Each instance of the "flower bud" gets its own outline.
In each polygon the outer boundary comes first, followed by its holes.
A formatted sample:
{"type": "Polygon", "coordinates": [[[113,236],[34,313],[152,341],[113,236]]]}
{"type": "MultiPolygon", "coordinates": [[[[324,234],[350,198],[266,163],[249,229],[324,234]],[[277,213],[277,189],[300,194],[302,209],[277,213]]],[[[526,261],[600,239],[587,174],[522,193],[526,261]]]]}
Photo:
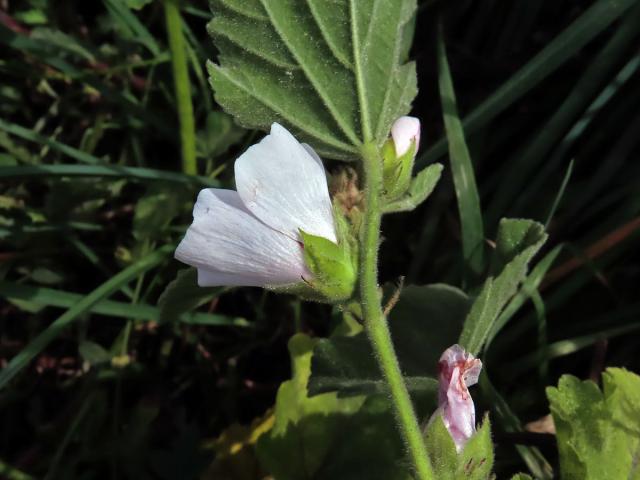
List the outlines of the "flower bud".
{"type": "Polygon", "coordinates": [[[420,138],[420,121],[414,117],[403,116],[396,120],[391,129],[391,138],[386,141],[382,148],[384,185],[385,189],[385,195],[388,200],[393,200],[398,198],[406,192],[409,186],[415,157],[419,144],[420,138]]]}
{"type": "Polygon", "coordinates": [[[411,147],[413,142],[415,142],[415,151],[419,150],[420,136],[420,121],[416,117],[404,116],[397,119],[394,123],[391,129],[391,134],[394,144],[397,158],[401,157],[407,153],[411,147]]]}
{"type": "Polygon", "coordinates": [[[467,388],[477,383],[482,366],[482,362],[456,344],[446,350],[442,355],[438,364],[439,378],[439,407],[433,415],[432,420],[435,416],[440,415],[456,446],[458,453],[462,451],[466,443],[476,430],[475,425],[475,405],[467,388]]]}

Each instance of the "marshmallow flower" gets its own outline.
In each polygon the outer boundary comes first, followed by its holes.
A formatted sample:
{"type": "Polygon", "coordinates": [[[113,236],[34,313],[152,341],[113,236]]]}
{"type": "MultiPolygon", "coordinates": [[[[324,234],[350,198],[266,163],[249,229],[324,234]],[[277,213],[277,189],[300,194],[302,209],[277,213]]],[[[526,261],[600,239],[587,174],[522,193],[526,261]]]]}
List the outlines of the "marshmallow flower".
{"type": "Polygon", "coordinates": [[[246,286],[277,287],[298,283],[311,277],[304,261],[300,231],[327,239],[337,244],[336,231],[324,168],[320,159],[309,145],[300,143],[281,125],[274,123],[269,134],[257,144],[252,146],[236,160],[234,169],[237,191],[212,188],[201,190],[193,211],[193,222],[175,253],[175,258],[197,268],[199,286],[246,286]]]}
{"type": "Polygon", "coordinates": [[[457,344],[448,348],[442,355],[438,363],[439,379],[439,407],[433,415],[442,415],[443,421],[455,444],[458,453],[462,451],[466,443],[476,430],[475,425],[475,405],[467,388],[477,383],[482,367],[482,362],[457,344]]]}
{"type": "Polygon", "coordinates": [[[415,151],[417,152],[419,148],[420,138],[420,122],[418,118],[408,116],[404,116],[397,119],[393,124],[391,130],[391,134],[395,147],[396,156],[399,158],[409,151],[412,141],[415,140],[415,151]]]}

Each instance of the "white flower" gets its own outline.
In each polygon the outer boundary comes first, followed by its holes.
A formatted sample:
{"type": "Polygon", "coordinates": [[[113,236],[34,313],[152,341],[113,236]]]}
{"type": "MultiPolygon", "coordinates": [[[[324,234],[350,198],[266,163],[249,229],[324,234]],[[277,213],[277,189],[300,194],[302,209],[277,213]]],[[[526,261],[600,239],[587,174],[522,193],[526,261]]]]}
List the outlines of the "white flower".
{"type": "Polygon", "coordinates": [[[439,377],[439,406],[432,418],[438,415],[442,415],[443,421],[455,444],[458,452],[462,451],[466,443],[476,430],[475,425],[475,405],[467,388],[477,383],[482,367],[482,362],[457,344],[448,348],[442,355],[438,363],[439,377]]]}
{"type": "Polygon", "coordinates": [[[411,147],[411,142],[415,140],[415,151],[418,151],[420,140],[420,122],[418,118],[408,116],[404,116],[397,119],[393,124],[391,130],[391,135],[394,142],[396,155],[398,158],[403,156],[411,147]]]}
{"type": "Polygon", "coordinates": [[[309,145],[301,144],[281,125],[274,123],[269,134],[239,157],[235,163],[235,176],[237,191],[212,188],[201,190],[193,211],[194,220],[176,251],[175,258],[197,268],[199,286],[281,286],[300,282],[312,276],[305,265],[299,231],[323,237],[337,244],[336,232],[324,168],[320,159],[309,145]]]}

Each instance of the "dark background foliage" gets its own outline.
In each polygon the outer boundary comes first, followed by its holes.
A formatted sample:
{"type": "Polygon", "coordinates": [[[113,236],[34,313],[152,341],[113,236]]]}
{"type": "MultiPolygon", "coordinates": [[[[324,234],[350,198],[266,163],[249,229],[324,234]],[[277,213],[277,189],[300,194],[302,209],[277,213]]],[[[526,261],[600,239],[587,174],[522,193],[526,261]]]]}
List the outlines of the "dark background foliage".
{"type": "MultiPolygon", "coordinates": [[[[534,295],[492,342],[483,360],[496,389],[523,424],[548,414],[544,389],[565,372],[596,380],[605,366],[616,365],[638,371],[640,256],[638,245],[640,222],[640,120],[639,69],[640,5],[634,1],[500,0],[444,2],[420,1],[412,57],[418,61],[419,91],[413,111],[423,121],[421,164],[445,159],[435,48],[438,17],[443,17],[447,47],[461,115],[470,119],[467,138],[479,187],[488,248],[502,216],[529,217],[548,224],[550,238],[538,260],[560,245],[564,246],[534,295]],[[624,2],[623,13],[607,25],[598,24],[607,8],[624,2]],[[593,21],[576,24],[591,13],[593,21]]],[[[192,203],[201,185],[181,175],[178,123],[162,2],[107,0],[100,2],[31,0],[1,1],[0,6],[0,291],[0,361],[4,366],[12,357],[31,348],[30,340],[94,289],[164,245],[175,243],[188,225],[192,203]],[[119,168],[105,172],[99,165],[105,162],[119,168]],[[176,172],[168,181],[161,172],[176,172]]],[[[0,395],[0,477],[33,478],[199,478],[213,458],[212,443],[227,426],[249,423],[273,405],[278,385],[291,376],[286,341],[296,330],[324,337],[339,320],[328,307],[248,288],[212,292],[199,321],[143,308],[156,308],[159,296],[181,267],[167,255],[156,266],[114,286],[112,311],[88,310],[59,332],[0,395]]],[[[444,179],[427,203],[414,212],[385,218],[380,280],[390,283],[405,275],[409,284],[447,282],[473,291],[478,285],[463,275],[459,220],[450,176],[446,168],[444,179]]],[[[231,187],[233,159],[262,134],[240,129],[214,104],[203,63],[217,54],[205,30],[210,13],[205,2],[185,1],[180,5],[186,34],[198,139],[199,174],[231,187]]],[[[497,414],[493,422],[499,479],[503,473],[526,469],[503,417],[497,414]]],[[[553,462],[553,439],[523,433],[516,439],[526,445],[539,445],[553,462]]],[[[479,410],[496,411],[497,397],[476,393],[479,410]]]]}

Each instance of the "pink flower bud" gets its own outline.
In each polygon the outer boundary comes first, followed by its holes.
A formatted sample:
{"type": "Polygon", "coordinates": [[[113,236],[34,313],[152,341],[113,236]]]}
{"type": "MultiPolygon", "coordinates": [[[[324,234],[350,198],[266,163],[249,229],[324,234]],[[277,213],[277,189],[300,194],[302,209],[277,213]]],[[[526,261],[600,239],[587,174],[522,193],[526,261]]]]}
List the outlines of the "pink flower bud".
{"type": "Polygon", "coordinates": [[[415,140],[415,150],[418,151],[420,140],[420,122],[418,118],[408,116],[404,116],[397,119],[394,123],[391,129],[391,134],[394,142],[396,155],[399,157],[403,156],[409,149],[411,145],[411,142],[415,140]]]}
{"type": "Polygon", "coordinates": [[[468,387],[477,383],[482,367],[482,362],[457,344],[448,348],[442,355],[438,363],[439,377],[439,407],[433,416],[441,414],[445,425],[454,441],[458,452],[462,451],[466,443],[475,431],[475,408],[468,387]]]}

